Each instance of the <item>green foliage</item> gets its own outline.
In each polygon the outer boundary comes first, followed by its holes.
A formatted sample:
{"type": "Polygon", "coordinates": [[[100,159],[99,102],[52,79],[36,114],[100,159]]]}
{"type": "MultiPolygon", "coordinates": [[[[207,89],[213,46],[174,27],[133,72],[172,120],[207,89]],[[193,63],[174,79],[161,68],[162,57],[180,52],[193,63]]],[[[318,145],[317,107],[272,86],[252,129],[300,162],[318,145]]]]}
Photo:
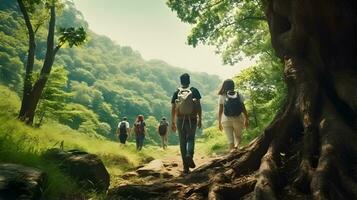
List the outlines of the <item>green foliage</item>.
{"type": "Polygon", "coordinates": [[[63,90],[67,85],[67,76],[68,72],[66,71],[64,67],[55,67],[52,72],[43,92],[36,111],[36,115],[37,115],[40,121],[36,122],[37,126],[40,126],[45,115],[53,119],[57,119],[57,111],[61,110],[65,105],[71,95],[63,90]]]}
{"type": "Polygon", "coordinates": [[[202,135],[197,140],[197,151],[205,155],[219,154],[223,154],[228,152],[228,147],[226,139],[224,135],[224,133],[219,131],[218,126],[214,126],[204,129],[202,135]]]}
{"type": "Polygon", "coordinates": [[[187,1],[177,0],[168,0],[167,4],[172,10],[176,12],[178,17],[183,21],[194,25],[188,38],[188,44],[195,46],[201,43],[204,44],[215,45],[217,49],[217,52],[221,54],[224,62],[225,63],[233,64],[241,60],[242,56],[245,55],[254,57],[262,53],[262,51],[266,46],[270,46],[270,41],[267,23],[263,12],[261,0],[244,0],[240,1],[222,0],[215,1],[213,0],[204,1],[200,0],[187,1]]]}
{"type": "Polygon", "coordinates": [[[277,59],[273,60],[267,59],[262,59],[262,62],[259,64],[250,68],[244,70],[239,74],[235,77],[235,81],[239,89],[247,98],[245,102],[250,118],[251,126],[253,129],[258,128],[259,131],[264,127],[271,121],[273,116],[277,112],[281,105],[286,95],[286,88],[284,82],[283,83],[282,70],[283,68],[281,63],[277,59]]]}
{"type": "MultiPolygon", "coordinates": [[[[74,149],[78,149],[97,154],[103,161],[111,176],[111,180],[114,181],[125,172],[140,165],[149,157],[155,157],[160,158],[172,154],[172,151],[158,153],[158,147],[145,147],[139,154],[135,148],[135,144],[130,143],[123,147],[119,147],[118,143],[103,139],[94,138],[58,123],[49,122],[38,128],[33,128],[25,125],[15,118],[20,104],[20,100],[15,92],[4,86],[0,86],[0,120],[0,162],[8,162],[37,168],[45,172],[49,175],[49,179],[47,183],[44,199],[66,199],[64,195],[83,194],[89,199],[96,195],[81,190],[81,186],[77,184],[65,175],[61,173],[57,166],[41,158],[41,154],[49,148],[58,147],[60,142],[63,141],[65,150],[74,149]]],[[[109,128],[105,124],[102,129],[109,128]]]]}
{"type": "Polygon", "coordinates": [[[250,140],[258,135],[266,125],[270,122],[282,103],[286,95],[286,91],[282,76],[282,64],[273,56],[274,51],[271,45],[269,32],[263,7],[264,1],[258,0],[243,0],[239,1],[223,0],[210,0],[206,1],[198,0],[187,1],[175,0],[168,0],[167,4],[177,15],[182,21],[192,25],[191,32],[187,39],[189,44],[193,46],[200,44],[216,45],[217,53],[221,54],[224,63],[231,64],[235,64],[245,56],[256,58],[258,64],[250,68],[243,70],[235,79],[238,89],[243,93],[246,98],[245,104],[249,113],[251,126],[246,132],[245,139],[250,140]]]}
{"type": "MultiPolygon", "coordinates": [[[[175,68],[160,60],[145,61],[140,54],[131,48],[118,45],[108,38],[88,31],[88,41],[79,48],[71,49],[64,45],[57,54],[54,66],[64,66],[62,71],[56,67],[52,68],[54,74],[50,75],[48,83],[41,100],[35,121],[40,122],[43,115],[45,120],[43,123],[50,123],[54,120],[96,137],[100,137],[96,132],[103,136],[114,139],[114,134],[117,124],[121,117],[127,116],[130,122],[133,122],[138,114],[143,114],[148,120],[148,115],[160,120],[162,116],[169,117],[171,106],[170,102],[172,94],[179,86],[179,76],[188,70],[175,68]],[[108,124],[111,128],[108,133],[108,124]]],[[[0,63],[0,82],[14,88],[20,94],[24,74],[23,68],[27,52],[28,39],[21,14],[18,10],[16,1],[4,0],[0,7],[0,59],[7,60],[0,63]]],[[[214,121],[214,110],[216,106],[216,91],[220,81],[218,76],[213,76],[206,73],[190,73],[192,85],[199,89],[203,97],[204,127],[210,127],[214,121]]],[[[42,24],[48,19],[48,12],[38,12],[45,9],[42,3],[35,6],[31,16],[32,23],[40,25],[36,37],[37,44],[34,70],[38,72],[42,67],[42,62],[45,57],[47,30],[42,24]]],[[[67,1],[63,6],[58,8],[57,27],[87,27],[88,25],[79,11],[75,9],[73,2],[67,1]]],[[[76,36],[77,29],[62,29],[56,34],[59,41],[68,41],[69,36],[76,36]]],[[[153,128],[154,136],[149,141],[155,144],[160,142],[159,138],[153,128]]],[[[176,135],[170,135],[170,142],[174,143],[178,142],[176,135]]],[[[34,73],[34,81],[36,78],[38,73],[34,73]]]]}
{"type": "Polygon", "coordinates": [[[68,27],[70,28],[60,28],[59,33],[60,31],[60,35],[58,40],[60,45],[63,44],[68,43],[69,47],[78,46],[82,45],[85,41],[87,36],[86,32],[83,27],[76,28],[72,27],[68,27]]]}

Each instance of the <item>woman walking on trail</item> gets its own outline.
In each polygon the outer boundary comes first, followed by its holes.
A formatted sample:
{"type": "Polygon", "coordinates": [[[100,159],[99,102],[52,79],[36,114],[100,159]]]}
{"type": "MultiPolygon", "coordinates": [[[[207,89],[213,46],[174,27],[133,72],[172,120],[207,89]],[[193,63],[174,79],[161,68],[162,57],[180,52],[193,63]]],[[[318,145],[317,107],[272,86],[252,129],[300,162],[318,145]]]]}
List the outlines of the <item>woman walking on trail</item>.
{"type": "Polygon", "coordinates": [[[165,117],[163,117],[160,122],[158,126],[158,132],[161,138],[161,140],[162,148],[165,149],[167,148],[168,138],[167,139],[168,128],[169,124],[165,117]]]}
{"type": "Polygon", "coordinates": [[[146,131],[145,127],[146,125],[144,120],[144,116],[142,115],[138,115],[136,121],[134,123],[134,129],[136,137],[136,149],[140,151],[142,149],[144,140],[146,135],[146,131]]]}
{"type": "Polygon", "coordinates": [[[233,79],[226,79],[223,83],[221,88],[218,93],[219,97],[219,110],[218,115],[219,129],[220,131],[224,130],[225,134],[226,134],[230,150],[237,149],[241,140],[241,134],[244,126],[246,129],[248,126],[248,115],[244,104],[244,100],[242,96],[235,90],[235,85],[233,79]],[[244,115],[243,117],[242,112],[244,115]]]}

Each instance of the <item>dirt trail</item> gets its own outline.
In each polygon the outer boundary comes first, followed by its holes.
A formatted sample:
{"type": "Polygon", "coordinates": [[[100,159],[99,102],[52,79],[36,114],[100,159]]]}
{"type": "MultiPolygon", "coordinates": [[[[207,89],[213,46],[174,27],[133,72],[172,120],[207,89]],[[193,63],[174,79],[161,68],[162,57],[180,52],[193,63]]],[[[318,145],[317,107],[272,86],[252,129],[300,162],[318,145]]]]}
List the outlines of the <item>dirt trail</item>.
{"type": "MultiPolygon", "coordinates": [[[[166,150],[158,149],[158,154],[162,152],[163,156],[154,156],[158,158],[137,168],[125,173],[119,177],[111,177],[116,180],[112,180],[111,184],[111,188],[115,188],[119,186],[130,184],[148,184],[159,181],[166,181],[178,177],[182,176],[183,166],[181,157],[178,146],[171,146],[166,150]]],[[[189,169],[192,171],[196,169],[208,162],[219,157],[220,156],[207,156],[200,152],[195,152],[194,161],[196,165],[195,169],[189,169]]]]}
{"type": "MultiPolygon", "coordinates": [[[[175,163],[178,165],[170,166],[168,168],[172,174],[175,174],[174,178],[182,175],[183,167],[182,159],[180,154],[178,150],[177,153],[173,156],[167,157],[162,159],[162,160],[164,164],[168,163],[175,163]]],[[[210,161],[218,157],[216,156],[211,156],[203,155],[202,153],[196,152],[194,156],[194,161],[196,165],[196,167],[195,169],[210,161]]],[[[194,169],[190,169],[191,171],[194,170],[194,169]]]]}

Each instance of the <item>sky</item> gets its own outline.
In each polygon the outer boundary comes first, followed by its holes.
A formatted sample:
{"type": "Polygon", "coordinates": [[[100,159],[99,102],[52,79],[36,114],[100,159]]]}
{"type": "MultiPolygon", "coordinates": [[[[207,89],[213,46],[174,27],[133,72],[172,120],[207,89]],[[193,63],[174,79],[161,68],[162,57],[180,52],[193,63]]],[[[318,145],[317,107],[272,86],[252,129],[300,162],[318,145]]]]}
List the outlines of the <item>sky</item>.
{"type": "Polygon", "coordinates": [[[188,69],[191,71],[205,72],[218,75],[222,78],[230,78],[244,68],[254,64],[253,61],[246,59],[234,66],[227,65],[223,65],[220,56],[214,53],[215,47],[201,45],[195,48],[186,44],[186,40],[191,28],[188,24],[181,22],[174,12],[165,4],[166,0],[74,0],[77,9],[81,11],[85,19],[89,24],[89,28],[98,34],[107,36],[122,46],[129,46],[138,51],[145,60],[156,59],[160,59],[174,66],[188,69]]]}

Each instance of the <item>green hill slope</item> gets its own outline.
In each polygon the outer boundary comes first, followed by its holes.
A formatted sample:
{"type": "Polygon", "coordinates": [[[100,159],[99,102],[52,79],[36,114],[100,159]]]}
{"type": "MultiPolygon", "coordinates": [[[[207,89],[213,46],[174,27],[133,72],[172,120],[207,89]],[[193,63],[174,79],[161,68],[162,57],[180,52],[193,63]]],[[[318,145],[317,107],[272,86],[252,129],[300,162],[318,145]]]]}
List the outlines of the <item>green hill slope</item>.
{"type": "MultiPolygon", "coordinates": [[[[144,60],[138,52],[129,47],[118,45],[107,37],[98,35],[88,29],[88,43],[78,48],[62,48],[55,59],[54,70],[50,78],[50,82],[47,86],[47,93],[43,94],[44,99],[40,102],[36,123],[43,122],[41,118],[48,121],[55,120],[87,134],[92,135],[99,134],[112,139],[117,123],[121,117],[127,116],[130,122],[134,121],[136,115],[142,114],[151,121],[151,125],[156,126],[157,121],[163,116],[169,116],[171,95],[179,85],[179,75],[187,70],[172,66],[160,60],[144,60]]],[[[0,7],[0,82],[8,86],[21,95],[22,81],[24,72],[23,65],[26,59],[27,45],[27,37],[23,19],[18,10],[16,1],[3,0],[0,7]]],[[[220,82],[218,76],[209,75],[205,73],[196,73],[190,72],[192,79],[192,85],[200,89],[203,97],[204,123],[205,127],[211,126],[215,119],[214,110],[216,102],[216,92],[220,82]]],[[[57,20],[57,27],[80,26],[88,27],[87,23],[71,1],[67,1],[66,5],[57,20]]],[[[45,41],[46,35],[45,25],[43,25],[37,33],[37,43],[35,67],[39,69],[44,56],[45,41]]],[[[157,134],[152,134],[151,142],[158,142],[157,134]]],[[[177,142],[177,138],[171,137],[172,142],[177,142]]],[[[156,130],[152,126],[151,130],[156,130]]]]}

